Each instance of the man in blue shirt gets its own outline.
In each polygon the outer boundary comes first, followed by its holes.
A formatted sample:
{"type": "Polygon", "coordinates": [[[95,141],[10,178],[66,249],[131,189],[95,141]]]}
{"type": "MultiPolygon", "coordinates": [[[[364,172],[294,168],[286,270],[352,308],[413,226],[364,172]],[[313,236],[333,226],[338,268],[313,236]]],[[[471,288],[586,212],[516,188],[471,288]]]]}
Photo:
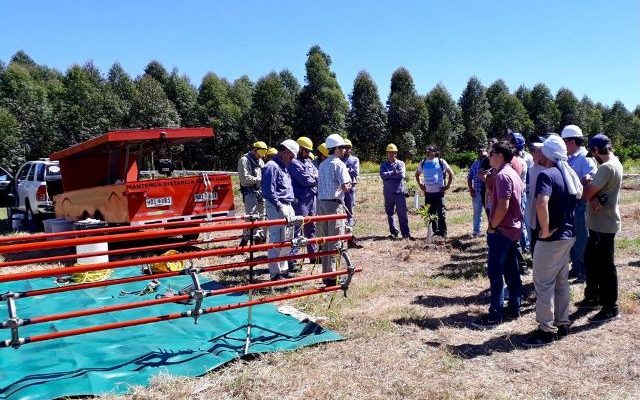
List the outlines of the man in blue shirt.
{"type": "MultiPolygon", "coordinates": [[[[298,153],[299,145],[294,141],[288,138],[277,147],[278,153],[265,165],[262,177],[262,192],[266,202],[266,213],[269,220],[288,218],[295,216],[292,204],[294,200],[294,194],[290,175],[286,167],[298,153]]],[[[274,243],[292,240],[293,234],[292,226],[280,226],[273,226],[269,228],[269,243],[274,243]]],[[[287,262],[270,262],[269,267],[270,276],[272,280],[279,280],[288,277],[287,262]]],[[[290,251],[289,247],[269,249],[267,257],[272,258],[287,256],[290,251]]]]}
{"type": "Polygon", "coordinates": [[[454,175],[452,170],[444,159],[440,158],[439,154],[435,146],[431,145],[426,148],[426,158],[420,162],[416,171],[415,176],[418,185],[425,194],[425,203],[429,208],[429,214],[437,216],[437,220],[432,221],[433,234],[445,237],[447,236],[447,231],[445,206],[444,197],[446,191],[450,188],[454,175]],[[424,175],[424,182],[421,182],[420,175],[424,175]]]}
{"type": "MultiPolygon", "coordinates": [[[[356,186],[360,172],[359,158],[352,154],[352,143],[349,139],[345,139],[346,147],[345,155],[342,159],[346,166],[352,181],[351,189],[347,192],[345,194],[344,202],[349,214],[348,223],[352,227],[354,223],[354,208],[356,200],[356,186]]],[[[362,248],[353,237],[349,242],[349,247],[356,248],[362,248]]]]}
{"type": "MultiPolygon", "coordinates": [[[[295,199],[293,204],[293,208],[296,215],[305,216],[303,217],[316,215],[316,201],[318,172],[310,157],[313,146],[312,141],[306,137],[301,137],[296,140],[300,148],[297,157],[292,160],[286,167],[291,177],[295,199]]],[[[304,225],[304,237],[311,238],[315,237],[315,232],[316,228],[314,223],[308,223],[304,225]]],[[[310,258],[314,258],[313,254],[317,251],[317,246],[309,244],[306,248],[310,258]]],[[[301,227],[295,227],[295,236],[300,235],[301,227]]],[[[297,269],[292,262],[289,262],[291,269],[297,269]]]]}
{"type": "Polygon", "coordinates": [[[560,336],[569,334],[569,311],[570,291],[568,277],[569,253],[575,241],[574,226],[574,214],[577,198],[581,198],[583,189],[577,176],[567,163],[566,147],[562,139],[557,135],[550,135],[543,143],[540,164],[547,168],[538,174],[535,191],[537,224],[540,229],[533,256],[533,277],[536,293],[536,319],[539,328],[523,343],[527,346],[542,346],[550,343],[560,336]]]}
{"type": "MultiPolygon", "coordinates": [[[[588,152],[583,145],[584,141],[584,136],[580,128],[575,125],[567,125],[562,131],[561,136],[567,146],[568,162],[570,166],[576,173],[581,180],[582,186],[586,186],[596,174],[597,170],[596,161],[592,158],[587,156],[588,152]]],[[[577,202],[575,213],[575,228],[576,240],[571,252],[571,256],[572,268],[569,273],[569,278],[576,278],[575,283],[582,283],[586,280],[585,258],[585,253],[588,237],[588,230],[586,222],[587,208],[586,200],[582,199],[577,202]]]]}
{"type": "Polygon", "coordinates": [[[472,236],[476,237],[481,235],[480,226],[484,206],[485,186],[480,173],[483,168],[483,164],[488,157],[485,148],[477,148],[478,157],[472,164],[468,171],[467,181],[469,192],[472,199],[473,213],[473,225],[472,236]]]}
{"type": "Polygon", "coordinates": [[[410,234],[405,193],[406,193],[406,186],[405,182],[406,168],[404,162],[396,158],[398,150],[396,145],[392,143],[386,147],[387,155],[387,161],[382,164],[380,168],[380,173],[383,183],[383,191],[385,206],[385,212],[387,216],[390,233],[389,238],[393,239],[397,239],[400,232],[404,239],[413,239],[410,234]],[[400,226],[400,231],[396,227],[394,221],[394,212],[397,213],[400,226]]]}

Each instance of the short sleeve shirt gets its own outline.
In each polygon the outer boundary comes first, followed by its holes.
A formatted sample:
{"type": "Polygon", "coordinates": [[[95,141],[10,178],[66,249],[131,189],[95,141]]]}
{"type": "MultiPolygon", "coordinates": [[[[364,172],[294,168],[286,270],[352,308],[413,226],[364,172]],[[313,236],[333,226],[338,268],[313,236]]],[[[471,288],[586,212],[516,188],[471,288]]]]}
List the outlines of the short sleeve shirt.
{"type": "Polygon", "coordinates": [[[439,158],[435,158],[431,160],[425,159],[419,163],[416,173],[423,174],[425,188],[427,193],[436,193],[441,192],[443,187],[445,186],[444,179],[444,173],[449,167],[448,163],[443,159],[439,158]]]}
{"type": "Polygon", "coordinates": [[[604,198],[606,194],[606,201],[603,205],[602,209],[598,211],[593,211],[591,207],[587,207],[587,224],[588,228],[596,232],[609,233],[617,233],[621,228],[621,219],[619,207],[619,196],[622,180],[623,168],[618,159],[614,155],[610,160],[604,163],[599,166],[591,184],[602,188],[595,196],[604,198]]]}
{"type": "Polygon", "coordinates": [[[342,190],[342,185],[352,181],[347,168],[343,161],[334,155],[331,155],[321,163],[318,170],[318,199],[323,200],[344,199],[344,193],[342,190]]]}
{"type": "MultiPolygon", "coordinates": [[[[543,170],[539,173],[536,181],[535,196],[549,196],[548,208],[549,214],[549,231],[555,230],[549,238],[545,239],[538,239],[545,241],[568,240],[574,237],[574,212],[576,204],[576,197],[568,192],[563,176],[558,168],[554,167],[543,170]]],[[[538,221],[538,227],[540,226],[538,221]]]]}
{"type": "Polygon", "coordinates": [[[521,234],[523,214],[520,206],[524,185],[517,172],[507,163],[502,169],[495,174],[493,190],[491,194],[492,202],[490,220],[492,219],[496,211],[499,199],[508,199],[509,203],[507,213],[497,227],[499,231],[511,240],[518,240],[521,234]]]}

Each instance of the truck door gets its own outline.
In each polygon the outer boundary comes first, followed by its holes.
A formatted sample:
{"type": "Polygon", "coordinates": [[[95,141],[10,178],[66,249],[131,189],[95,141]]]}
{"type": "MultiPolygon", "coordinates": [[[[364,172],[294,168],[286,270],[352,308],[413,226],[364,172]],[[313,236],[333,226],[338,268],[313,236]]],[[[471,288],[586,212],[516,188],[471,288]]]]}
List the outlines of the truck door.
{"type": "Polygon", "coordinates": [[[12,189],[12,180],[13,178],[10,173],[5,170],[5,169],[0,167],[0,207],[7,207],[11,205],[9,201],[9,197],[8,196],[12,189]]]}
{"type": "Polygon", "coordinates": [[[25,210],[25,199],[27,195],[27,187],[26,189],[27,181],[27,176],[32,165],[32,163],[27,163],[22,167],[16,176],[15,185],[16,201],[15,205],[17,209],[25,210]]]}

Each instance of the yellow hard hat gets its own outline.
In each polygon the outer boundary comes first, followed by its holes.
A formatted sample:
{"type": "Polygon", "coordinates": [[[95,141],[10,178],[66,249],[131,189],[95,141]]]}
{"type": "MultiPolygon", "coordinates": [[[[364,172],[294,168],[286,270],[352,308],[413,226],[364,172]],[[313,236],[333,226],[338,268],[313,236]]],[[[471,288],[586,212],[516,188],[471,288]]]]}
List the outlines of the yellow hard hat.
{"type": "Polygon", "coordinates": [[[352,147],[352,141],[351,143],[350,139],[346,138],[344,140],[347,146],[352,147]]]}
{"type": "Polygon", "coordinates": [[[274,148],[273,147],[269,148],[266,152],[266,155],[273,155],[277,154],[277,150],[274,148]]]}
{"type": "Polygon", "coordinates": [[[261,157],[265,157],[268,151],[269,150],[263,149],[257,149],[256,151],[259,156],[261,157]]]}
{"type": "Polygon", "coordinates": [[[312,161],[313,160],[316,158],[314,154],[311,152],[309,153],[309,157],[312,161]]]}
{"type": "Polygon", "coordinates": [[[329,152],[327,147],[325,143],[321,143],[317,148],[317,149],[323,156],[327,157],[329,156],[329,152]]]}
{"type": "Polygon", "coordinates": [[[398,152],[397,146],[395,144],[391,143],[387,145],[386,150],[388,152],[398,152]]]}
{"type": "MultiPolygon", "coordinates": [[[[175,261],[169,261],[159,262],[151,265],[150,269],[152,273],[174,272],[183,270],[185,267],[183,260],[179,260],[175,261]]],[[[162,254],[164,256],[168,256],[173,255],[180,254],[177,250],[170,250],[162,254]]]]}
{"type": "Polygon", "coordinates": [[[268,148],[268,147],[265,142],[261,141],[256,141],[258,142],[253,143],[253,146],[251,146],[255,149],[260,149],[267,150],[268,148]]]}
{"type": "Polygon", "coordinates": [[[303,148],[310,151],[313,150],[313,144],[311,140],[307,137],[302,136],[301,138],[300,136],[297,140],[298,145],[303,148]]]}

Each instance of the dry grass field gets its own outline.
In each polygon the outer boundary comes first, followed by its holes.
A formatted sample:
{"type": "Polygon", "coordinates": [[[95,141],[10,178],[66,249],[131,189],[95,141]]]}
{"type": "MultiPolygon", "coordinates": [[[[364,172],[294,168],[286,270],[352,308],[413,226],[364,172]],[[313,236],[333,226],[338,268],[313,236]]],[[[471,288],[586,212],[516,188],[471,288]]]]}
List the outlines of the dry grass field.
{"type": "MultiPolygon", "coordinates": [[[[356,234],[365,248],[349,251],[353,261],[365,271],[357,275],[346,299],[340,294],[301,299],[292,303],[310,315],[327,317],[326,326],[342,334],[347,340],[286,352],[264,355],[248,360],[238,360],[196,379],[159,375],[146,387],[132,387],[130,394],[116,399],[499,399],[525,398],[539,399],[631,399],[640,397],[640,180],[626,180],[622,198],[623,230],[617,237],[616,245],[622,319],[598,326],[589,323],[587,314],[573,310],[574,328],[569,336],[546,347],[534,349],[524,348],[520,343],[534,327],[534,291],[531,276],[524,276],[526,299],[522,318],[483,332],[472,329],[469,322],[486,310],[488,302],[488,281],[485,274],[486,247],[484,238],[471,238],[471,204],[466,191],[464,174],[459,174],[447,198],[449,238],[425,246],[426,228],[417,215],[410,215],[410,226],[417,241],[389,241],[383,209],[380,178],[366,176],[359,185],[356,234]]],[[[572,285],[572,302],[582,299],[583,285],[572,285]]],[[[241,280],[245,277],[215,276],[222,280],[241,280]]]]}
{"type": "MultiPolygon", "coordinates": [[[[326,325],[344,335],[347,340],[287,352],[264,355],[251,360],[239,360],[197,379],[160,375],[146,388],[134,388],[127,399],[458,399],[509,399],[513,398],[556,399],[625,399],[640,398],[640,184],[639,180],[626,180],[622,200],[623,230],[616,238],[622,319],[598,326],[589,323],[587,314],[573,310],[574,326],[569,336],[544,348],[526,349],[520,343],[534,327],[534,290],[530,275],[523,277],[527,296],[522,317],[492,330],[480,331],[470,328],[470,323],[477,315],[486,311],[488,300],[488,281],[485,274],[486,245],[483,238],[470,238],[472,208],[465,187],[463,174],[458,175],[452,191],[447,198],[450,237],[425,247],[426,229],[417,215],[411,215],[410,222],[415,241],[392,241],[385,239],[387,232],[379,178],[369,175],[359,185],[356,234],[365,248],[350,251],[352,259],[365,271],[356,276],[347,298],[338,295],[303,299],[293,303],[309,314],[328,317],[326,325]]],[[[572,302],[582,299],[583,285],[572,285],[572,302]]]]}

